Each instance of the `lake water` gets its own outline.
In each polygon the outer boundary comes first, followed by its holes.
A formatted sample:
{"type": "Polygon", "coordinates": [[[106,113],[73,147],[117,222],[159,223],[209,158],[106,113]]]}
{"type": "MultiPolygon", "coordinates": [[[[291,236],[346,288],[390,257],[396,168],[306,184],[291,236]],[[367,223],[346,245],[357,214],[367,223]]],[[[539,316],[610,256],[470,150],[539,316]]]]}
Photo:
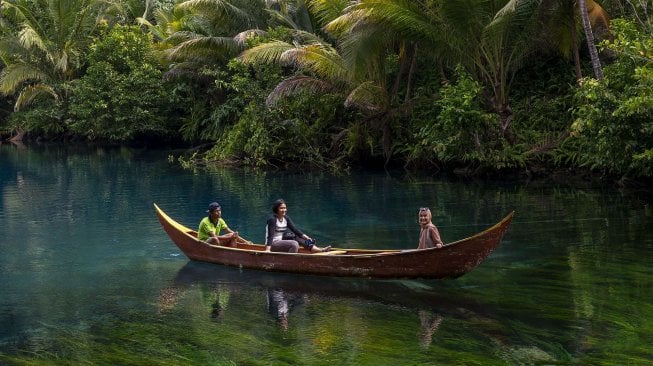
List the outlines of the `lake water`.
{"type": "Polygon", "coordinates": [[[185,171],[168,158],[180,152],[123,148],[71,148],[1,144],[0,155],[0,364],[15,365],[154,365],[519,365],[530,364],[653,365],[653,211],[651,195],[607,189],[577,189],[521,183],[483,182],[454,182],[400,172],[354,172],[340,175],[239,170],[185,171]],[[303,276],[259,272],[188,261],[164,233],[154,215],[153,202],[186,226],[196,227],[210,201],[220,201],[227,224],[255,243],[263,240],[265,220],[273,200],[283,196],[295,222],[321,244],[372,249],[417,247],[417,208],[429,205],[445,242],[462,238],[484,229],[515,209],[515,220],[500,247],[479,268],[456,280],[377,280],[303,276]]]}

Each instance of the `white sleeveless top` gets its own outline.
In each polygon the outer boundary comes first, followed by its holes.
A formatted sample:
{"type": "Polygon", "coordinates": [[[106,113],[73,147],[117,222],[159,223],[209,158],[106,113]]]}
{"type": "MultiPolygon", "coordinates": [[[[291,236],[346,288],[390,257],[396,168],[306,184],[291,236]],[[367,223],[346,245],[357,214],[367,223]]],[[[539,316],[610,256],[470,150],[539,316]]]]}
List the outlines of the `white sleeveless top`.
{"type": "MultiPolygon", "coordinates": [[[[273,233],[272,242],[276,242],[277,241],[282,240],[283,234],[286,232],[287,228],[287,222],[285,218],[285,216],[281,221],[276,218],[275,219],[275,232],[273,233]]],[[[267,239],[268,235],[268,227],[266,224],[266,231],[265,236],[267,239]]]]}

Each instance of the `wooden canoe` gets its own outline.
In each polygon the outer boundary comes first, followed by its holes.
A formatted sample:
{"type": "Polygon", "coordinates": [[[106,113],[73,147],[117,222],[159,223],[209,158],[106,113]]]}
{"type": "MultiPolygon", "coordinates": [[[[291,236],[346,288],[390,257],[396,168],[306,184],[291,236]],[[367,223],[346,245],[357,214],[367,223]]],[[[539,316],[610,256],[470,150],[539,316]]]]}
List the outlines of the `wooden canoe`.
{"type": "Polygon", "coordinates": [[[252,243],[243,238],[233,247],[211,245],[197,239],[197,232],[175,221],[154,204],[156,214],[164,230],[170,238],[189,259],[243,268],[302,274],[353,277],[380,278],[432,278],[437,279],[458,277],[470,271],[482,263],[500,243],[512,220],[513,211],[497,224],[473,236],[450,243],[441,248],[397,250],[334,249],[324,253],[310,253],[302,248],[296,253],[265,252],[265,245],[252,243]]]}

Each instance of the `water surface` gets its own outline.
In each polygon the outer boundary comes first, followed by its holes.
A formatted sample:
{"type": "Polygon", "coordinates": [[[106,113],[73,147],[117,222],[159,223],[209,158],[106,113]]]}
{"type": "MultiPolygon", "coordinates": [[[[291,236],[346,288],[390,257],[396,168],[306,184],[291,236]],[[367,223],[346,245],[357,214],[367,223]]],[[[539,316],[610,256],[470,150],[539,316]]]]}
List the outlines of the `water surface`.
{"type": "Polygon", "coordinates": [[[54,146],[17,147],[0,144],[0,364],[327,365],[546,364],[653,365],[653,268],[652,206],[650,196],[607,189],[580,189],[499,182],[454,182],[403,173],[355,172],[341,176],[319,173],[259,172],[245,170],[187,171],[168,159],[179,152],[113,148],[65,148],[54,146]],[[244,270],[188,261],[160,229],[151,205],[155,202],[177,220],[193,228],[200,221],[209,202],[219,200],[228,224],[252,241],[261,242],[271,202],[278,197],[286,199],[292,219],[321,244],[354,247],[403,249],[417,247],[417,207],[429,206],[445,242],[473,235],[515,209],[516,217],[501,246],[479,268],[456,280],[371,280],[288,275],[244,270]]]}

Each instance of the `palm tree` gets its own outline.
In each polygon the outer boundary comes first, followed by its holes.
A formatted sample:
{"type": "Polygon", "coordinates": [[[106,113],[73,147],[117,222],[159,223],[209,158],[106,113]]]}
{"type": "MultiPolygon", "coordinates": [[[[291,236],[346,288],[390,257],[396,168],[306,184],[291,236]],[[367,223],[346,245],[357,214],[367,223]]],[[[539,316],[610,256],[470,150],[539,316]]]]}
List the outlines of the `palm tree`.
{"type": "Polygon", "coordinates": [[[92,39],[89,35],[97,28],[99,18],[107,4],[94,0],[17,0],[11,1],[3,0],[3,15],[14,21],[15,28],[4,29],[0,45],[0,54],[6,66],[0,74],[0,92],[6,95],[17,93],[14,109],[18,110],[28,105],[37,98],[49,96],[59,100],[62,96],[61,84],[77,77],[84,62],[84,55],[92,39]]]}
{"type": "Polygon", "coordinates": [[[191,116],[182,128],[185,138],[213,138],[224,127],[211,118],[211,111],[226,100],[218,77],[228,77],[228,62],[239,54],[245,47],[246,41],[250,35],[264,32],[258,28],[264,23],[257,11],[263,8],[263,0],[182,0],[169,10],[157,10],[154,14],[155,23],[139,18],[140,23],[148,27],[158,41],[157,48],[164,64],[168,65],[168,71],[163,75],[167,79],[177,79],[192,96],[193,103],[189,107],[191,116]]]}
{"type": "Polygon", "coordinates": [[[246,50],[239,56],[242,61],[248,63],[274,63],[296,67],[304,72],[288,78],[281,82],[270,94],[267,101],[269,105],[274,105],[280,98],[304,91],[309,91],[317,93],[324,92],[337,92],[348,89],[352,81],[352,76],[339,53],[333,46],[323,41],[313,34],[296,29],[293,33],[297,40],[301,39],[302,43],[291,43],[279,40],[273,40],[246,50]]]}
{"type": "Polygon", "coordinates": [[[260,29],[252,28],[253,22],[249,14],[229,0],[185,0],[176,5],[172,12],[178,18],[184,18],[183,22],[164,41],[169,47],[166,51],[167,58],[174,66],[168,75],[191,72],[208,65],[214,66],[234,57],[244,49],[244,40],[248,34],[260,33],[260,29]]]}
{"type": "Polygon", "coordinates": [[[349,14],[341,15],[348,3],[341,0],[313,0],[308,2],[308,7],[318,23],[329,22],[324,29],[327,35],[339,40],[337,47],[313,33],[293,27],[292,35],[295,39],[291,42],[274,40],[247,50],[241,54],[241,59],[248,63],[269,62],[295,67],[299,73],[282,81],[269,95],[268,104],[273,105],[282,97],[304,92],[341,94],[344,106],[356,108],[363,113],[364,119],[339,135],[342,139],[349,131],[359,130],[362,125],[368,126],[370,131],[379,131],[381,135],[381,147],[387,163],[392,154],[392,133],[390,123],[395,115],[401,108],[396,98],[398,94],[401,79],[407,72],[411,57],[415,55],[414,44],[397,39],[391,31],[378,24],[357,20],[349,14]],[[392,83],[387,77],[391,74],[386,61],[388,55],[400,54],[400,70],[392,83]]]}
{"type": "Polygon", "coordinates": [[[582,78],[579,48],[579,31],[583,29],[585,34],[588,48],[597,79],[602,73],[597,51],[593,40],[594,36],[592,28],[602,26],[608,31],[609,27],[610,17],[602,6],[593,0],[585,0],[583,5],[580,1],[558,0],[511,0],[512,7],[521,2],[538,4],[538,21],[546,31],[541,33],[535,42],[546,42],[545,48],[557,49],[565,58],[573,57],[577,81],[582,78]],[[582,28],[577,25],[580,18],[582,28]]]}
{"type": "MultiPolygon", "coordinates": [[[[502,136],[511,128],[512,113],[509,103],[509,91],[514,75],[520,68],[524,59],[534,51],[531,41],[538,23],[534,21],[536,7],[536,3],[475,0],[418,2],[409,0],[361,0],[349,7],[347,16],[352,24],[363,22],[371,23],[388,30],[407,44],[417,45],[419,50],[429,50],[422,56],[433,58],[435,66],[439,62],[452,67],[460,63],[477,80],[486,88],[486,104],[500,116],[500,132],[502,136]]],[[[352,28],[352,32],[356,32],[357,28],[352,28]]]]}
{"type": "MultiPolygon", "coordinates": [[[[594,38],[589,15],[588,11],[588,7],[585,0],[578,0],[579,13],[581,17],[583,28],[585,33],[586,39],[594,73],[597,80],[603,80],[603,74],[601,65],[596,45],[595,46],[594,38]]],[[[597,4],[593,4],[593,7],[601,8],[597,4]]],[[[591,0],[588,0],[587,3],[595,3],[591,0]]]]}
{"type": "MultiPolygon", "coordinates": [[[[492,4],[488,7],[484,1],[474,2],[480,7],[477,14],[479,20],[486,19],[477,25],[481,35],[477,40],[473,35],[469,34],[453,43],[453,47],[474,56],[470,58],[465,57],[463,52],[458,54],[458,58],[471,74],[476,76],[486,90],[486,100],[493,111],[499,115],[501,136],[505,136],[511,130],[513,115],[509,102],[510,89],[515,75],[521,68],[525,60],[536,51],[532,41],[536,34],[540,29],[534,4],[525,3],[514,6],[510,3],[497,10],[492,4]],[[465,43],[471,47],[465,47],[465,43]]],[[[445,19],[450,15],[459,13],[449,5],[442,8],[447,9],[445,19]]],[[[448,25],[458,26],[456,22],[447,21],[448,25]]]]}
{"type": "MultiPolygon", "coordinates": [[[[345,102],[345,106],[353,106],[364,112],[365,119],[362,121],[374,130],[381,131],[383,153],[387,163],[392,155],[394,134],[393,123],[399,115],[410,110],[413,79],[418,58],[429,54],[419,49],[429,50],[421,36],[417,37],[403,32],[391,22],[386,22],[383,15],[387,14],[404,20],[408,24],[424,26],[422,35],[435,31],[432,20],[427,7],[419,2],[393,1],[361,1],[343,9],[343,13],[328,23],[325,28],[328,33],[338,40],[338,48],[346,65],[356,77],[354,87],[350,90],[345,102]],[[388,59],[397,59],[396,66],[388,63],[388,59]],[[399,99],[400,90],[405,94],[403,100],[399,99]]],[[[324,9],[327,13],[334,14],[332,7],[324,9]]]]}

